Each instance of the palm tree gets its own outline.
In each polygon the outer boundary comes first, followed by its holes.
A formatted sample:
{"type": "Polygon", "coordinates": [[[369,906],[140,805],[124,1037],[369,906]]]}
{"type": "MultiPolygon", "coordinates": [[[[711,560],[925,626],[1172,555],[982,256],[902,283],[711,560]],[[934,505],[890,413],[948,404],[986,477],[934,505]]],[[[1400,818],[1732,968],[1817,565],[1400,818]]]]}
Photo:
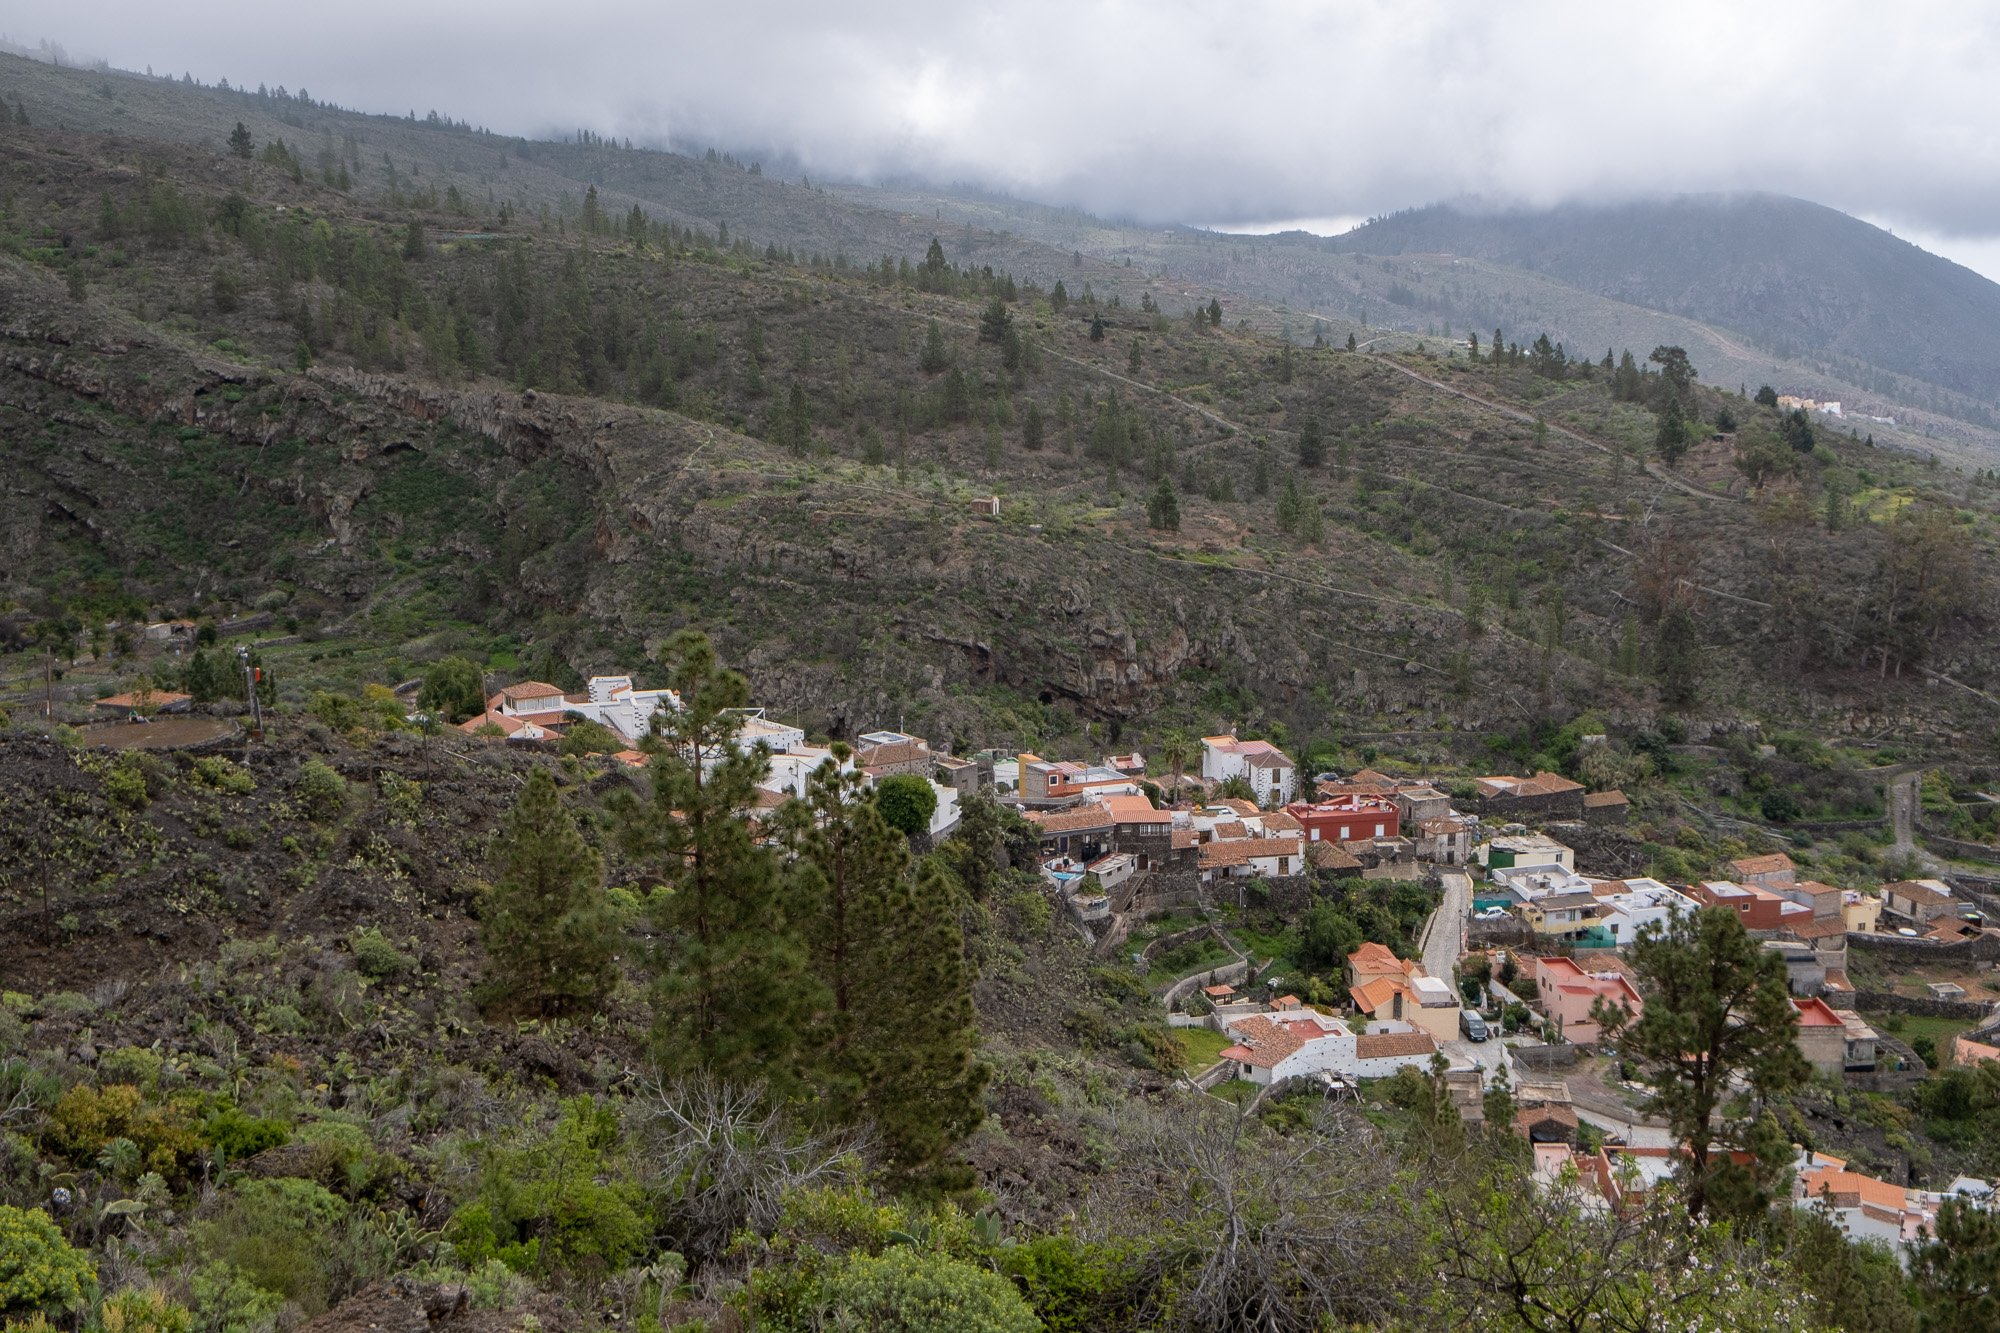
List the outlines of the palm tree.
{"type": "Polygon", "coordinates": [[[1160,744],[1162,757],[1173,775],[1173,788],[1176,799],[1184,777],[1184,771],[1191,748],[1191,741],[1185,732],[1177,728],[1167,730],[1162,734],[1160,744]]]}

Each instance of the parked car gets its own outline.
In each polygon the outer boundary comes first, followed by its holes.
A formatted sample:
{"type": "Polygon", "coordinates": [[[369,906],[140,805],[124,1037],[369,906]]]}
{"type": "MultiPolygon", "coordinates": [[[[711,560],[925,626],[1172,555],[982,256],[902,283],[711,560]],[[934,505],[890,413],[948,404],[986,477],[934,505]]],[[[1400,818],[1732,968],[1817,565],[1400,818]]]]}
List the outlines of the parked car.
{"type": "Polygon", "coordinates": [[[1462,1033],[1467,1040],[1476,1043],[1484,1043],[1488,1038],[1489,1033],[1484,1019],[1476,1010],[1462,1009],[1459,1024],[1462,1033]]]}

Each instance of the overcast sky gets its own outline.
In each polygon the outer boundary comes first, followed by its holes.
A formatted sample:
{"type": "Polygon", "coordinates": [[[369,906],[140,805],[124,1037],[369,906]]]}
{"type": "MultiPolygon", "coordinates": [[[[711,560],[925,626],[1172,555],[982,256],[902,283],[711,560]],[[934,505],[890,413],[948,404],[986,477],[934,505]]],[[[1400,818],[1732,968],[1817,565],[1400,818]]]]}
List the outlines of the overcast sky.
{"type": "Polygon", "coordinates": [[[369,110],[439,112],[517,134],[559,133],[577,125],[643,142],[688,139],[754,153],[790,153],[819,173],[866,179],[898,174],[971,182],[1108,213],[1258,228],[1301,219],[1323,231],[1359,218],[1469,192],[1536,203],[1665,191],[1765,188],[1827,202],[2000,278],[2000,121],[1993,104],[2000,59],[2000,6],[1989,3],[1607,3],[1217,0],[1000,0],[978,5],[862,0],[847,3],[539,4],[502,0],[247,6],[218,0],[77,0],[33,7],[0,1],[0,23],[15,40],[47,38],[122,67],[308,89],[314,96],[369,110]]]}

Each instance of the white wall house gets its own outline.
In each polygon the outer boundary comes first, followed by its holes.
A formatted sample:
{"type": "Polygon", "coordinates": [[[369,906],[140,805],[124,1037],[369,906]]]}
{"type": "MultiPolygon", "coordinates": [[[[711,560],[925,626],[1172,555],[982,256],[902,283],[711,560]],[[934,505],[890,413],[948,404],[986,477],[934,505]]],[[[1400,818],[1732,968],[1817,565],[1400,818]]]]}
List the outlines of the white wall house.
{"type": "Polygon", "coordinates": [[[1240,741],[1235,736],[1223,735],[1203,738],[1202,778],[1216,783],[1234,777],[1244,777],[1250,784],[1260,804],[1269,804],[1274,792],[1280,802],[1290,802],[1297,793],[1297,766],[1277,747],[1265,741],[1240,741]]]}

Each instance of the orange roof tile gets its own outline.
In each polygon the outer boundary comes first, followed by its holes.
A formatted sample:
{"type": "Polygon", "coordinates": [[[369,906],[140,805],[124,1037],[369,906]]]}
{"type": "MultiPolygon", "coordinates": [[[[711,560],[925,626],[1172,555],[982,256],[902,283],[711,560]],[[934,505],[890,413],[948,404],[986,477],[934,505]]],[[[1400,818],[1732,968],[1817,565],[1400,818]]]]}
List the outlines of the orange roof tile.
{"type": "Polygon", "coordinates": [[[1437,1048],[1431,1035],[1422,1031],[1413,1033],[1388,1033],[1357,1036],[1356,1056],[1360,1059],[1424,1055],[1435,1052],[1437,1048]]]}
{"type": "Polygon", "coordinates": [[[1388,948],[1376,942],[1367,941],[1347,957],[1347,962],[1359,972],[1378,972],[1401,974],[1402,961],[1388,948]]]}

